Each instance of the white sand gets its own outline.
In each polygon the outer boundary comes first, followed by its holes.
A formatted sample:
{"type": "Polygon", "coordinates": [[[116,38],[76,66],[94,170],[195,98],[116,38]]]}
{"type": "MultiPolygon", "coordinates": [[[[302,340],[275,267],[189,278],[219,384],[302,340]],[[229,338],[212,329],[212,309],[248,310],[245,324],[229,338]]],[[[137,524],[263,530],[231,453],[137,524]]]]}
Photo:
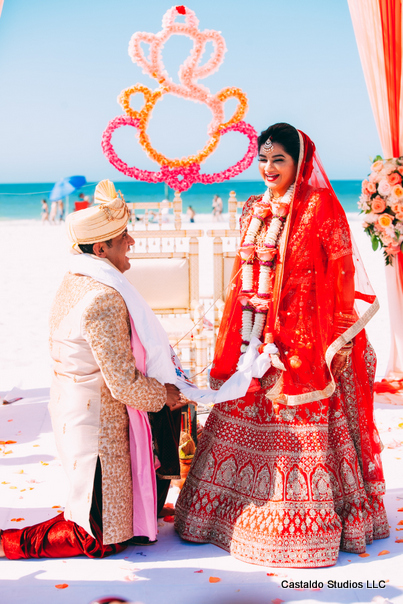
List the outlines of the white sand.
{"type": "MultiPolygon", "coordinates": [[[[131,547],[120,555],[103,560],[76,559],[12,561],[0,560],[0,601],[8,604],[89,603],[93,598],[113,594],[141,604],[265,604],[285,602],[372,602],[376,604],[403,603],[403,581],[402,577],[403,545],[394,542],[403,532],[396,532],[403,515],[397,508],[403,507],[402,470],[403,408],[377,404],[376,416],[385,448],[383,458],[388,490],[385,500],[391,527],[391,537],[368,546],[368,558],[342,552],[335,567],[320,569],[282,570],[253,566],[239,562],[218,548],[210,545],[194,545],[181,542],[170,524],[160,521],[159,543],[149,548],[131,547]],[[319,590],[281,588],[282,580],[322,581],[325,586],[319,590]],[[325,585],[330,580],[364,582],[364,588],[332,589],[325,585]],[[385,589],[373,587],[381,580],[387,581],[385,589]],[[221,578],[219,583],[209,583],[210,576],[221,578]],[[55,589],[58,584],[69,584],[64,590],[55,589]]],[[[47,410],[50,364],[48,356],[48,315],[51,302],[68,264],[67,245],[63,227],[52,227],[33,222],[2,222],[0,226],[1,265],[0,370],[0,397],[15,387],[22,388],[23,400],[0,408],[0,441],[13,440],[17,443],[0,448],[2,470],[0,482],[0,528],[13,528],[25,526],[52,517],[56,510],[53,506],[63,506],[67,487],[56,451],[47,410]]],[[[381,302],[381,309],[367,329],[378,355],[380,376],[385,371],[389,349],[389,327],[382,254],[373,252],[358,220],[352,218],[351,226],[373,286],[381,302]]],[[[200,242],[204,268],[201,273],[201,295],[212,295],[212,242],[205,238],[200,242]]],[[[198,216],[194,227],[205,229],[224,226],[201,221],[203,217],[198,216]]],[[[171,488],[170,499],[175,500],[176,492],[171,488]]]]}

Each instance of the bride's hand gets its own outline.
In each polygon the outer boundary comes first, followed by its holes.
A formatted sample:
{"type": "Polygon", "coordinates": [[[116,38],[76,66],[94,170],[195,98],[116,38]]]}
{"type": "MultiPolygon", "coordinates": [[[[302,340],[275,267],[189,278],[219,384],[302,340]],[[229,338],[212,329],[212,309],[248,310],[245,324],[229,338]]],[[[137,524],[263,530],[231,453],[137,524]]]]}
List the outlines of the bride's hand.
{"type": "Polygon", "coordinates": [[[346,356],[338,353],[337,352],[333,359],[331,367],[334,377],[337,378],[341,375],[346,367],[348,359],[346,356]]]}

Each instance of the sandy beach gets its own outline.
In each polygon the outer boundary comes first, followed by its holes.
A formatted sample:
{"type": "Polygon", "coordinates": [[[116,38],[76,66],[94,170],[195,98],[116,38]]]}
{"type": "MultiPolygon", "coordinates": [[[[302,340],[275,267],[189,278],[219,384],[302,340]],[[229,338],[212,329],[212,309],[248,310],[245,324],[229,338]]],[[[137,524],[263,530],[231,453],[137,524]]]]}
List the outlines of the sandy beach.
{"type": "MultiPolygon", "coordinates": [[[[159,520],[158,544],[149,548],[131,547],[121,554],[104,560],[76,559],[1,561],[1,581],[2,601],[11,604],[23,603],[38,604],[42,602],[89,603],[93,598],[113,594],[140,604],[164,603],[259,604],[290,602],[370,602],[382,604],[403,602],[401,570],[403,547],[399,542],[403,513],[398,511],[403,505],[403,491],[401,477],[403,473],[402,444],[403,407],[376,404],[376,419],[385,448],[382,454],[387,484],[386,506],[391,527],[391,538],[368,545],[366,558],[342,552],[335,567],[318,569],[271,569],[249,565],[233,559],[225,552],[211,545],[193,545],[182,542],[174,532],[172,523],[159,520]],[[322,581],[323,586],[297,589],[284,587],[282,581],[322,581]],[[332,588],[332,581],[349,584],[342,588],[332,588]]],[[[69,254],[63,225],[49,226],[33,221],[1,222],[1,304],[0,397],[12,391],[24,398],[12,404],[0,406],[1,441],[13,441],[0,447],[0,458],[2,463],[0,528],[16,528],[51,518],[63,505],[68,487],[56,451],[47,410],[51,368],[48,352],[48,316],[51,303],[68,264],[69,254]]],[[[378,356],[378,376],[383,377],[389,353],[389,323],[382,253],[373,253],[368,239],[362,230],[360,217],[351,214],[349,222],[372,284],[380,300],[381,308],[368,327],[368,334],[378,356]]],[[[200,240],[200,254],[203,259],[200,281],[201,298],[211,298],[213,285],[212,240],[205,236],[200,240]]],[[[193,226],[184,221],[186,228],[208,229],[227,226],[226,222],[212,223],[211,216],[198,215],[193,226]]],[[[178,491],[172,488],[168,497],[172,502],[178,491]]]]}

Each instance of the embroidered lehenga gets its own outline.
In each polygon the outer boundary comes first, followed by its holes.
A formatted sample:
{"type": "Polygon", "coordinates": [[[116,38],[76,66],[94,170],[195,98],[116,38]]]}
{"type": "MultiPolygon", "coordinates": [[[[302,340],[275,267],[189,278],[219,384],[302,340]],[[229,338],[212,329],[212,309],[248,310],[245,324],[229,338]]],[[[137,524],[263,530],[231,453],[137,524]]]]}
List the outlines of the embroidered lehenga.
{"type": "MultiPolygon", "coordinates": [[[[372,540],[388,537],[389,529],[382,499],[385,489],[380,454],[381,446],[373,417],[373,384],[376,362],[375,354],[366,337],[364,326],[377,309],[377,303],[358,255],[354,249],[346,217],[321,166],[313,144],[305,134],[299,132],[301,144],[300,158],[292,205],[279,241],[279,251],[271,285],[271,298],[264,334],[272,333],[285,371],[272,366],[259,383],[259,389],[252,389],[242,398],[215,405],[204,428],[190,472],[177,502],[175,525],[181,537],[192,542],[216,544],[241,560],[268,566],[314,567],[329,566],[336,562],[339,550],[361,553],[372,540]],[[351,339],[354,344],[345,369],[339,377],[335,377],[331,367],[333,356],[351,339]]],[[[212,386],[217,388],[236,371],[241,345],[242,306],[238,302],[242,285],[240,275],[242,260],[237,256],[217,343],[211,377],[212,386]]],[[[251,197],[245,205],[241,220],[241,244],[251,220],[254,208],[262,197],[251,197]]],[[[272,219],[270,212],[266,217],[259,236],[263,238],[272,219]]],[[[254,281],[258,279],[259,264],[254,258],[254,281]]]]}

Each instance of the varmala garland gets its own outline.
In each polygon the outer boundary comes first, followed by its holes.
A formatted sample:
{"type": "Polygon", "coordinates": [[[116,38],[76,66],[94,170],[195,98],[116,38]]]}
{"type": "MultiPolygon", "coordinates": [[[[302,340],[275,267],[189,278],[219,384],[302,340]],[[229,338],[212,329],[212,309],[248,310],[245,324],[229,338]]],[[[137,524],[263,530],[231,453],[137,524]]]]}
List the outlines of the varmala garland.
{"type": "Polygon", "coordinates": [[[240,301],[243,307],[241,338],[242,336],[241,354],[246,351],[252,337],[261,338],[265,324],[271,295],[270,290],[276,262],[275,259],[278,252],[278,242],[287,217],[295,185],[291,185],[283,197],[274,199],[271,188],[267,189],[260,203],[256,206],[243,243],[240,249],[240,254],[243,261],[242,270],[242,287],[240,301]],[[271,210],[273,217],[266,233],[262,247],[256,247],[256,241],[259,233],[264,223],[264,220],[271,210]],[[257,293],[253,287],[253,265],[256,254],[260,263],[257,293]]]}

